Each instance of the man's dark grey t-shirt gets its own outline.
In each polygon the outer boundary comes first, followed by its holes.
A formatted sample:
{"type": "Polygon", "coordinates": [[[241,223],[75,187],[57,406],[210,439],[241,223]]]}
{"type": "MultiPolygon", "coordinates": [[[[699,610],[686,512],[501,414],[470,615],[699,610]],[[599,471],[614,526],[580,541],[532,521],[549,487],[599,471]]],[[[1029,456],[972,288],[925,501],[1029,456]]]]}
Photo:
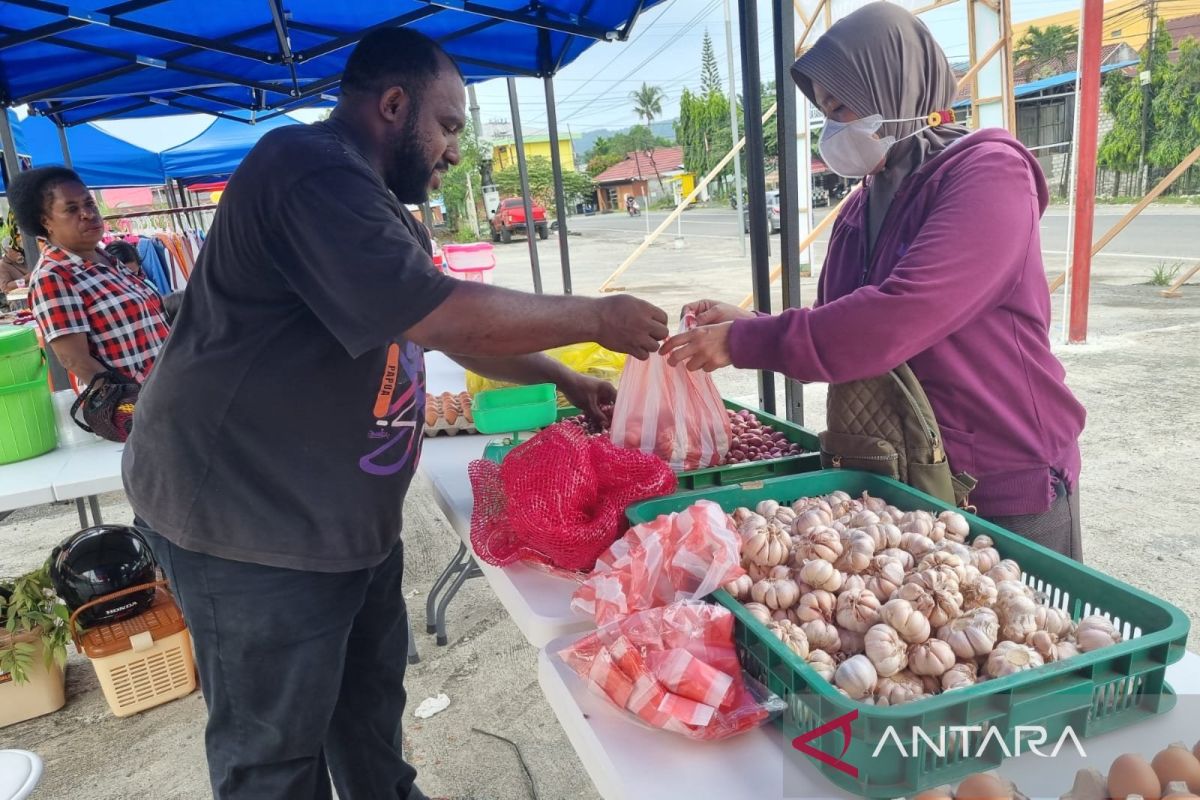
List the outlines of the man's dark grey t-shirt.
{"type": "Polygon", "coordinates": [[[179,317],[139,400],[134,432],[124,452],[123,474],[132,507],[149,525],[182,548],[234,560],[312,571],[347,571],[375,565],[387,555],[400,536],[402,503],[420,454],[425,393],[422,349],[401,336],[446,298],[456,283],[433,268],[426,231],[399,203],[335,121],[281,128],[264,135],[230,180],[190,282],[179,317]]]}

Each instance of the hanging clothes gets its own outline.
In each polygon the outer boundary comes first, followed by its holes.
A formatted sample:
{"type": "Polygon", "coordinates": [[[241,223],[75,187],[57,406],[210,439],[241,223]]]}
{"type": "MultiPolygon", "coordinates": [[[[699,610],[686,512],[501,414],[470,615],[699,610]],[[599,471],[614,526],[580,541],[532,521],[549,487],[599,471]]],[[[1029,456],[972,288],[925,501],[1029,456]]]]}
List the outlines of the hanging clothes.
{"type": "Polygon", "coordinates": [[[161,257],[155,245],[157,241],[149,237],[143,238],[139,237],[136,247],[143,271],[150,282],[163,296],[170,294],[173,288],[167,272],[167,268],[164,262],[165,251],[161,257]]]}

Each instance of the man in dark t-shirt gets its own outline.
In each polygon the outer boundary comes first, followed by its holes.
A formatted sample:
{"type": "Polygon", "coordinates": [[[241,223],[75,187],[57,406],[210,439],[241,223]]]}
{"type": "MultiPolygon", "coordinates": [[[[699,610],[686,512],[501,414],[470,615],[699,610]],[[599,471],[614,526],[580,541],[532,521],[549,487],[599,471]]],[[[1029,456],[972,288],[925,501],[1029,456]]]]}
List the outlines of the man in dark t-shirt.
{"type": "Polygon", "coordinates": [[[554,382],[575,403],[596,411],[613,390],[536,354],[550,347],[591,340],[644,359],[668,333],[664,312],[627,295],[597,299],[537,296],[450,279],[432,268],[428,235],[402,205],[421,202],[459,156],[457,138],[465,122],[463,82],[455,65],[431,39],[403,29],[384,29],[365,36],[346,64],[338,106],[328,122],[272,130],[248,155],[228,184],[170,337],[142,393],[123,463],[126,491],[177,596],[193,636],[209,719],[206,746],[214,795],[220,798],[328,798],[331,778],[341,800],[424,797],[400,751],[408,628],[402,591],[402,504],[420,454],[425,390],[423,350],[438,349],[488,377],[520,382],[554,382]]]}

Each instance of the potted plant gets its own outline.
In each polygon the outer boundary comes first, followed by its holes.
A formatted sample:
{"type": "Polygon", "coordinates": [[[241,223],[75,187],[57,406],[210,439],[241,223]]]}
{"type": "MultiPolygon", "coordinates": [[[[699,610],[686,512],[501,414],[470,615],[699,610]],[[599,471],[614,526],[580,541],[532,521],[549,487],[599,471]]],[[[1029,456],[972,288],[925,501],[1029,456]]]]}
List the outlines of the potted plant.
{"type": "Polygon", "coordinates": [[[65,664],[70,633],[68,609],[56,595],[49,578],[48,564],[39,569],[10,581],[0,580],[0,727],[55,711],[65,704],[65,664]]]}

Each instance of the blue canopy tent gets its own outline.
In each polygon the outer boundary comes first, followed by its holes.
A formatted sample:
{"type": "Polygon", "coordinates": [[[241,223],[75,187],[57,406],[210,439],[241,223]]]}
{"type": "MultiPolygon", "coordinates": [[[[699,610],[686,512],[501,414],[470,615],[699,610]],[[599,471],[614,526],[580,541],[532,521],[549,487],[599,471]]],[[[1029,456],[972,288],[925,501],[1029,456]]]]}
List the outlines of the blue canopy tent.
{"type": "Polygon", "coordinates": [[[233,173],[244,157],[263,135],[273,129],[299,123],[285,114],[252,124],[244,124],[250,121],[250,112],[236,111],[231,114],[237,119],[216,118],[209,127],[192,139],[162,152],[161,156],[163,172],[170,178],[184,179],[225,177],[233,173]]]}
{"type": "MultiPolygon", "coordinates": [[[[107,188],[163,185],[166,180],[159,154],[142,148],[111,135],[91,124],[82,124],[65,131],[69,146],[70,164],[88,186],[95,188],[107,188]]],[[[34,165],[66,164],[59,137],[59,128],[50,120],[38,117],[27,117],[18,127],[27,144],[23,151],[18,143],[18,151],[30,155],[34,165]]]]}

